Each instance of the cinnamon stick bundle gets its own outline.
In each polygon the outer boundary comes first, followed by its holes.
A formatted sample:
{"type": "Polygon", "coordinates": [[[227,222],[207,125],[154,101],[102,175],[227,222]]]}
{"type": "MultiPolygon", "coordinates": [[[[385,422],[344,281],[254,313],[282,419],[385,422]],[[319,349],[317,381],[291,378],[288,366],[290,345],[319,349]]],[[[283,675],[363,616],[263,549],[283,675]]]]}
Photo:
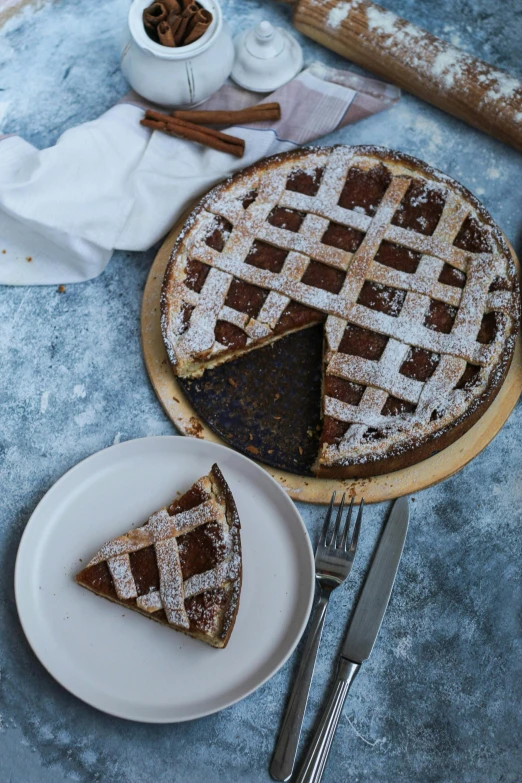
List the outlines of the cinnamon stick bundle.
{"type": "Polygon", "coordinates": [[[208,29],[212,22],[213,18],[211,13],[194,0],[156,0],[150,6],[143,11],[143,20],[145,29],[149,37],[162,45],[170,47],[188,45],[198,40],[208,29]]]}
{"type": "Polygon", "coordinates": [[[146,110],[145,118],[140,121],[142,125],[181,138],[197,142],[205,146],[240,157],[244,154],[245,143],[243,139],[211,129],[207,128],[151,110],[146,110]]]}
{"type": "Polygon", "coordinates": [[[194,110],[174,110],[171,115],[174,119],[185,120],[198,125],[202,124],[215,125],[231,125],[239,123],[249,123],[261,121],[268,121],[279,120],[281,116],[280,103],[273,102],[261,104],[241,110],[226,110],[216,111],[194,110]]]}

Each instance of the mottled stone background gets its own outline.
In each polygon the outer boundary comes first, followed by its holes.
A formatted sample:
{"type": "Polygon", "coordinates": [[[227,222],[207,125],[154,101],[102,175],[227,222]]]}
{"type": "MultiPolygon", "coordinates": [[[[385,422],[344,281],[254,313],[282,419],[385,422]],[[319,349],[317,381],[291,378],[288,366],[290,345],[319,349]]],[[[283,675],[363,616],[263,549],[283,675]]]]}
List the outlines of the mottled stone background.
{"type": "MultiPolygon", "coordinates": [[[[149,385],[140,350],[138,308],[155,248],[144,254],[116,253],[104,275],[58,294],[56,287],[0,289],[0,376],[2,380],[0,551],[0,780],[4,783],[60,783],[66,781],[117,783],[268,782],[268,765],[295,661],[291,660],[273,679],[248,699],[221,713],[193,723],[157,726],[134,724],[106,716],[69,695],[45,671],[30,650],[19,625],[13,597],[13,567],[20,536],[35,505],[56,480],[79,460],[119,440],[174,432],[149,385]]],[[[374,654],[354,684],[334,744],[324,783],[355,781],[418,783],[514,783],[521,780],[521,510],[522,488],[521,410],[519,406],[495,441],[458,476],[415,496],[410,531],[396,586],[374,654]]],[[[54,143],[64,129],[98,116],[128,90],[118,66],[128,0],[61,0],[15,14],[0,32],[0,131],[19,133],[40,148],[54,143]]],[[[394,110],[333,134],[326,142],[380,143],[417,155],[459,179],[483,200],[515,246],[521,249],[521,155],[406,94],[394,110]]],[[[510,0],[497,4],[484,0],[388,0],[385,5],[467,50],[521,76],[522,1],[510,0]]],[[[310,729],[320,707],[343,625],[387,509],[385,505],[368,509],[360,552],[351,582],[336,595],[328,618],[307,720],[310,729]]],[[[289,8],[256,0],[223,0],[224,11],[237,31],[264,17],[288,26],[289,8]]],[[[343,67],[343,60],[303,39],[306,57],[343,67]]],[[[317,535],[324,509],[298,505],[312,537],[317,535]]]]}

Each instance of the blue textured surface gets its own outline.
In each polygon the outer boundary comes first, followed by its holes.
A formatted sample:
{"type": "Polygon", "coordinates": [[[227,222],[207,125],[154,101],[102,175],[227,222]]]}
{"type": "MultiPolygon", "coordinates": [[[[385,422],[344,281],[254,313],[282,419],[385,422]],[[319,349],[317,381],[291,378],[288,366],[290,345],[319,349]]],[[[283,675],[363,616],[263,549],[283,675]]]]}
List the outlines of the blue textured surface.
{"type": "MultiPolygon", "coordinates": [[[[13,596],[13,564],[21,533],[36,503],[56,480],[76,462],[117,440],[174,432],[149,385],[139,347],[139,310],[144,283],[155,249],[143,254],[118,253],[100,279],[59,292],[54,288],[0,289],[0,375],[2,379],[0,553],[0,780],[4,783],[92,783],[172,783],[268,781],[268,766],[295,659],[254,695],[220,714],[193,723],[171,726],[134,725],[102,714],[75,699],[54,682],[29,650],[18,621],[13,596]]],[[[342,718],[324,780],[417,783],[515,783],[521,779],[521,548],[522,452],[520,446],[521,410],[519,406],[495,441],[459,475],[416,496],[409,535],[394,594],[374,653],[354,684],[342,718]]],[[[52,143],[68,127],[97,116],[128,90],[117,65],[128,0],[63,0],[12,19],[0,34],[0,125],[2,132],[18,132],[41,148],[52,143]]],[[[514,245],[520,249],[522,218],[519,205],[522,159],[518,153],[407,95],[394,110],[332,135],[327,142],[380,143],[417,155],[461,180],[483,200],[514,245]]],[[[519,76],[522,4],[515,0],[496,5],[485,0],[388,0],[388,7],[519,76]]],[[[336,595],[327,623],[306,725],[309,731],[321,704],[341,630],[376,539],[386,506],[368,508],[359,556],[349,585],[336,595]]],[[[224,12],[238,30],[264,17],[287,25],[291,12],[284,6],[263,6],[255,0],[226,0],[224,12]]],[[[341,59],[304,39],[306,60],[317,59],[343,67],[341,59]]],[[[299,505],[312,537],[317,533],[324,509],[299,505]]]]}

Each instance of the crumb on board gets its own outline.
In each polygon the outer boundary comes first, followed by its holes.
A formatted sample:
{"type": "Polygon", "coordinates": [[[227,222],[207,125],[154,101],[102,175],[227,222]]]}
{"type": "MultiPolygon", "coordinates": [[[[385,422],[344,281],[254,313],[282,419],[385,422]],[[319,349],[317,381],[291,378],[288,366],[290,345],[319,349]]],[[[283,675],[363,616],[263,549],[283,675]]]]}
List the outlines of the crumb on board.
{"type": "Polygon", "coordinates": [[[66,292],[66,289],[64,285],[60,285],[57,290],[58,292],[58,293],[62,294],[66,292]]]}
{"type": "Polygon", "coordinates": [[[26,259],[27,262],[32,262],[33,258],[31,256],[27,256],[26,259]]]}
{"type": "Polygon", "coordinates": [[[237,383],[234,379],[230,378],[229,377],[228,382],[232,387],[237,388],[237,383]]]}
{"type": "Polygon", "coordinates": [[[250,445],[246,447],[246,451],[247,450],[254,454],[258,454],[259,453],[259,449],[252,445],[250,445]]]}
{"type": "Polygon", "coordinates": [[[186,434],[191,437],[202,438],[203,427],[201,423],[196,419],[193,415],[190,420],[189,426],[187,427],[186,434]]]}

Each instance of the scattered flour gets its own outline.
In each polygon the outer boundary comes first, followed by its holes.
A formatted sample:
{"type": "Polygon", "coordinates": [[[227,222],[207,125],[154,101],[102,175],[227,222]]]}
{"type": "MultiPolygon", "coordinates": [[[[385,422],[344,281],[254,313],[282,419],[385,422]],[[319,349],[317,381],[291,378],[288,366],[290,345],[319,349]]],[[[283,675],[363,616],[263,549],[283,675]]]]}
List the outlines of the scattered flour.
{"type": "Polygon", "coordinates": [[[363,742],[371,747],[375,747],[379,745],[385,744],[387,740],[386,737],[375,740],[370,740],[360,733],[350,718],[347,718],[348,723],[358,738],[362,740],[363,742]]]}
{"type": "Polygon", "coordinates": [[[396,25],[398,18],[394,13],[377,7],[368,7],[366,11],[369,29],[375,29],[380,32],[392,35],[397,33],[398,29],[396,25]]]}
{"type": "Polygon", "coordinates": [[[85,386],[82,384],[78,384],[74,386],[73,393],[75,397],[80,398],[84,398],[86,397],[86,393],[85,386]]]}
{"type": "Polygon", "coordinates": [[[498,71],[495,75],[495,82],[487,93],[486,97],[492,100],[497,100],[500,98],[510,98],[516,90],[520,87],[520,82],[509,74],[498,71]]]}
{"type": "MultiPolygon", "coordinates": [[[[451,32],[450,31],[449,36],[449,40],[451,44],[459,48],[462,44],[462,40],[458,32],[451,32]]],[[[445,32],[448,32],[447,30],[445,28],[445,32]]]]}
{"type": "Polygon", "coordinates": [[[7,114],[11,105],[12,104],[8,101],[0,101],[0,123],[3,121],[7,114]]]}
{"type": "Polygon", "coordinates": [[[113,443],[113,445],[115,445],[121,442],[121,432],[117,432],[117,433],[114,438],[113,443]]]}
{"type": "Polygon", "coordinates": [[[396,656],[407,660],[411,658],[412,638],[409,636],[405,636],[399,640],[395,648],[395,652],[396,656]]]}
{"type": "Polygon", "coordinates": [[[40,413],[45,414],[47,410],[49,401],[49,391],[44,391],[41,397],[40,404],[40,413]]]}
{"type": "Polygon", "coordinates": [[[463,57],[459,51],[452,48],[441,50],[436,56],[432,65],[432,72],[434,76],[438,77],[441,83],[446,87],[451,87],[454,83],[456,79],[462,78],[463,74],[462,65],[463,57]]]}
{"type": "Polygon", "coordinates": [[[91,424],[95,421],[96,417],[95,411],[93,407],[89,406],[86,410],[79,414],[74,417],[74,419],[78,426],[82,428],[83,427],[91,424]]]}
{"type": "Polygon", "coordinates": [[[328,15],[327,20],[328,25],[334,29],[338,29],[341,25],[343,21],[347,18],[349,11],[356,7],[359,3],[355,2],[349,2],[345,1],[338,4],[338,5],[331,9],[328,15]]]}
{"type": "Polygon", "coordinates": [[[499,179],[501,175],[501,173],[499,169],[495,167],[491,167],[487,169],[487,175],[488,179],[499,179]]]}

